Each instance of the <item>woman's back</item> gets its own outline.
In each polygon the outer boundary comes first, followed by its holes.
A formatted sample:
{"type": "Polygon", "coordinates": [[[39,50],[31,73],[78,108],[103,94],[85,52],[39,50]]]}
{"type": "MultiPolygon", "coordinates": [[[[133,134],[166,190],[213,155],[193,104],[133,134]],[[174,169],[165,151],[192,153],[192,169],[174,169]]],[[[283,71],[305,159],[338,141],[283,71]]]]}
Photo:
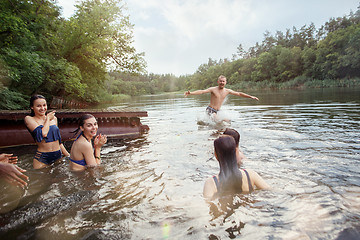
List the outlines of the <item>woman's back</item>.
{"type": "Polygon", "coordinates": [[[242,174],[239,170],[237,166],[236,153],[236,143],[233,137],[224,135],[220,137],[214,141],[215,155],[218,161],[220,166],[219,181],[219,187],[220,185],[219,193],[237,193],[242,192],[242,174]]]}
{"type": "Polygon", "coordinates": [[[212,198],[215,194],[222,195],[226,194],[245,193],[252,192],[255,186],[260,189],[269,189],[270,187],[265,182],[255,171],[251,170],[238,169],[236,157],[236,146],[235,141],[232,136],[223,135],[214,141],[215,156],[219,163],[220,167],[220,173],[216,176],[214,176],[206,180],[203,193],[205,198],[212,198]]]}

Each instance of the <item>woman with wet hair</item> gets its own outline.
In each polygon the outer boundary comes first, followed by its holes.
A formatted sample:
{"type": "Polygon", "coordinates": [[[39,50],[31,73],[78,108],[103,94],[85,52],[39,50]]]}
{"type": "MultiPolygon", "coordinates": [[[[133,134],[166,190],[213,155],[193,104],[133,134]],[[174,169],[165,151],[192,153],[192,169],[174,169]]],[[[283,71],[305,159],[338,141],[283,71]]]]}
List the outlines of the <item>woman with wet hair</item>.
{"type": "Polygon", "coordinates": [[[27,128],[31,134],[38,147],[33,161],[33,167],[36,169],[43,168],[52,164],[58,160],[63,156],[69,156],[68,152],[63,145],[61,141],[60,131],[58,127],[58,122],[54,111],[47,113],[47,103],[45,97],[41,95],[33,95],[30,99],[30,104],[31,112],[30,116],[26,116],[24,120],[27,128]]]}
{"type": "Polygon", "coordinates": [[[230,128],[226,128],[226,129],[223,134],[231,136],[234,138],[236,145],[236,152],[237,164],[239,168],[243,163],[243,162],[247,160],[247,159],[240,149],[239,146],[240,139],[240,135],[239,132],[234,129],[230,128]]]}
{"type": "Polygon", "coordinates": [[[239,169],[237,165],[236,154],[236,144],[234,138],[231,136],[226,135],[222,135],[214,141],[215,156],[219,163],[220,171],[218,175],[208,178],[205,183],[203,191],[204,198],[213,198],[219,195],[233,194],[240,193],[248,193],[253,191],[255,186],[258,189],[270,189],[270,187],[255,171],[248,169],[239,169]]]}
{"type": "Polygon", "coordinates": [[[72,145],[70,156],[70,169],[74,171],[81,171],[86,169],[86,167],[93,167],[99,165],[101,162],[100,151],[101,153],[101,148],[107,141],[107,136],[100,134],[96,136],[98,128],[97,122],[94,116],[90,114],[85,114],[80,117],[79,123],[79,127],[74,131],[75,135],[80,132],[75,140],[72,145]],[[94,137],[93,146],[91,141],[94,137]]]}

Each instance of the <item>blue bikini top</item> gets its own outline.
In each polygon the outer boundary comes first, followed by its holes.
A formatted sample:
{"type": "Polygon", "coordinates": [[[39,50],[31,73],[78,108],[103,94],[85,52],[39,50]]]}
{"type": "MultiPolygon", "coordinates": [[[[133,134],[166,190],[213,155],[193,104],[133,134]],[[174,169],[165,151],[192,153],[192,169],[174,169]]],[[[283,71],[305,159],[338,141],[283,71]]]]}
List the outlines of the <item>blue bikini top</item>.
{"type": "MultiPolygon", "coordinates": [[[[69,159],[70,161],[80,165],[85,166],[87,165],[85,159],[79,160],[74,160],[69,157],[69,159]]],[[[77,137],[75,140],[76,141],[78,140],[80,136],[84,136],[84,138],[88,141],[84,135],[82,131],[77,137]]]]}
{"type": "Polygon", "coordinates": [[[86,162],[85,159],[79,160],[74,160],[69,157],[69,159],[70,161],[83,166],[86,166],[86,162]]]}
{"type": "Polygon", "coordinates": [[[51,142],[57,141],[59,140],[60,145],[61,143],[61,139],[60,132],[59,128],[55,125],[51,125],[49,126],[49,130],[47,136],[48,137],[43,137],[42,132],[43,125],[40,125],[34,129],[31,133],[31,134],[33,138],[36,142],[41,142],[44,138],[46,143],[51,142]]]}

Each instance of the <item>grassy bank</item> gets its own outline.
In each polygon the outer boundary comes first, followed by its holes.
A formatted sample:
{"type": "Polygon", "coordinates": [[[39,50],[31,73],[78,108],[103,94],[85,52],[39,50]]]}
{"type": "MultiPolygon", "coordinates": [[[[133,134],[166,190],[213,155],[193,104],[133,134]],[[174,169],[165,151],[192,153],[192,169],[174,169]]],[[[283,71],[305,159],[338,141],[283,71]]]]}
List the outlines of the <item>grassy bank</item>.
{"type": "Polygon", "coordinates": [[[110,95],[112,94],[107,94],[102,98],[101,103],[116,103],[121,102],[130,98],[132,97],[130,95],[122,94],[116,94],[110,95]]]}
{"type": "MultiPolygon", "coordinates": [[[[228,83],[227,88],[239,91],[255,90],[278,89],[292,89],[299,88],[303,89],[308,88],[318,88],[341,87],[360,87],[360,78],[350,79],[345,79],[337,80],[329,79],[325,80],[311,79],[304,77],[298,77],[290,81],[278,83],[274,82],[267,81],[255,82],[243,82],[235,84],[228,83]]],[[[120,94],[112,95],[108,94],[108,95],[104,97],[102,102],[111,103],[116,103],[121,102],[130,98],[132,96],[124,94],[120,94]]],[[[187,90],[181,90],[174,92],[163,92],[157,94],[168,94],[175,93],[173,94],[182,93],[187,90]]],[[[197,90],[196,88],[191,90],[197,90]]]]}
{"type": "Polygon", "coordinates": [[[360,78],[350,79],[342,79],[338,80],[330,79],[321,80],[315,79],[311,79],[304,77],[298,77],[294,79],[286,82],[278,82],[280,83],[267,81],[255,82],[243,82],[235,84],[228,83],[227,87],[236,90],[251,90],[272,89],[281,89],[304,88],[317,88],[340,87],[360,87],[360,78]]]}

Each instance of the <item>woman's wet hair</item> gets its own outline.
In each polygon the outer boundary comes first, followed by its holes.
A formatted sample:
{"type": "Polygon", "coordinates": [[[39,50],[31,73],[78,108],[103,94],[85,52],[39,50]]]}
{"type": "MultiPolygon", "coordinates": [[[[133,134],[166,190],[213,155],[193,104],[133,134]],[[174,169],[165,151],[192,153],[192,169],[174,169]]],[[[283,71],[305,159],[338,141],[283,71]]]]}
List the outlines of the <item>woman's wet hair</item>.
{"type": "Polygon", "coordinates": [[[226,128],[226,129],[223,134],[232,136],[235,140],[236,146],[240,145],[239,144],[240,138],[240,134],[234,129],[230,128],[226,128]]]}
{"type": "MultiPolygon", "coordinates": [[[[32,95],[30,99],[30,108],[33,107],[34,103],[34,101],[38,99],[42,99],[46,100],[46,98],[44,96],[37,94],[33,95],[32,95]]],[[[30,116],[33,116],[31,117],[35,116],[35,114],[32,108],[31,111],[30,116]]]]}
{"type": "Polygon", "coordinates": [[[74,133],[74,137],[73,135],[74,138],[78,133],[80,130],[80,126],[83,126],[84,125],[86,120],[92,118],[96,118],[93,115],[89,114],[84,114],[80,117],[78,125],[78,128],[74,131],[70,133],[74,133]]]}
{"type": "Polygon", "coordinates": [[[237,165],[236,154],[236,144],[235,140],[232,136],[226,135],[222,135],[214,141],[214,146],[216,155],[219,162],[220,168],[219,179],[220,187],[219,194],[228,193],[240,193],[242,190],[242,175],[237,165]]]}

